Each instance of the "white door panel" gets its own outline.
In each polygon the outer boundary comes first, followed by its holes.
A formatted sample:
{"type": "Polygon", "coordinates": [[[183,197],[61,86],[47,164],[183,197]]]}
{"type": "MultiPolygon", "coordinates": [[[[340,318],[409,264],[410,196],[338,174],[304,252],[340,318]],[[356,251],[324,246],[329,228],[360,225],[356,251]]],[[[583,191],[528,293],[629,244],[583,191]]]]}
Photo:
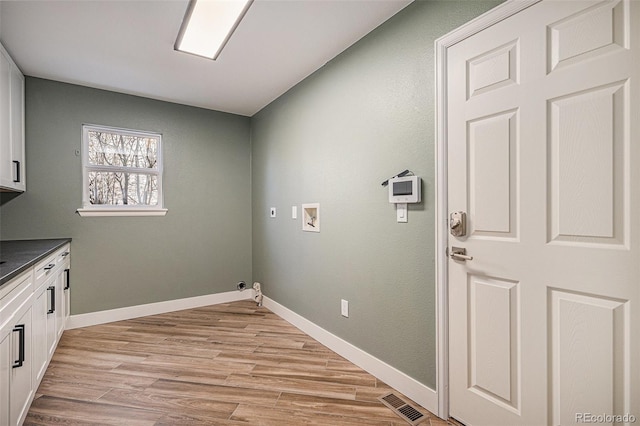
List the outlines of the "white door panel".
{"type": "Polygon", "coordinates": [[[577,424],[579,413],[622,415],[629,413],[640,419],[640,282],[640,176],[637,171],[640,160],[640,48],[640,1],[564,1],[544,0],[452,46],[447,51],[447,100],[448,204],[450,212],[465,211],[468,216],[467,237],[449,237],[449,247],[464,247],[473,261],[449,260],[449,345],[450,415],[468,424],[505,425],[577,424]]]}

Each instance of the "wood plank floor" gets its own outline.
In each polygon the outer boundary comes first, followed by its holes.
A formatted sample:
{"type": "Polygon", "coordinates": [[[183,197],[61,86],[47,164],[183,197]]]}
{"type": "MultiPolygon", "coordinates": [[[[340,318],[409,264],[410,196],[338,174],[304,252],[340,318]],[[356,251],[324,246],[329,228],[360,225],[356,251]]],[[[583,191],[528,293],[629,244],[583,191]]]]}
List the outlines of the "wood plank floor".
{"type": "MultiPolygon", "coordinates": [[[[391,388],[322,345],[265,308],[258,308],[253,301],[242,301],[152,316],[66,331],[46,372],[24,425],[331,425],[408,425],[376,399],[391,388]]],[[[427,417],[420,425],[448,425],[429,412],[414,404],[427,417]]]]}

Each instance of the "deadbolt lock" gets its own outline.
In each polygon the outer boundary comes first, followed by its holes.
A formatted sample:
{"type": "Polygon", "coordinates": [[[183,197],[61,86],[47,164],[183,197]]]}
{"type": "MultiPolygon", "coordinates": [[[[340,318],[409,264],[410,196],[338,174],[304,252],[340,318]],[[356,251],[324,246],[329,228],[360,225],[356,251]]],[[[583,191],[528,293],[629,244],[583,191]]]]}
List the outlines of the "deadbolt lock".
{"type": "Polygon", "coordinates": [[[459,211],[450,213],[450,232],[452,236],[458,237],[462,237],[466,235],[466,213],[463,211],[459,211]]]}

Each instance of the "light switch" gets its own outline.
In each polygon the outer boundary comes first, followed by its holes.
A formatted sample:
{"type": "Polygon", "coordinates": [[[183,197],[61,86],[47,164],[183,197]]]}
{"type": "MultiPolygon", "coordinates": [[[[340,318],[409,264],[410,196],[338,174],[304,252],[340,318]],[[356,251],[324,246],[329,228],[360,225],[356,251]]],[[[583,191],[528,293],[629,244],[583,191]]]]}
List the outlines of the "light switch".
{"type": "Polygon", "coordinates": [[[398,203],[396,204],[397,216],[397,222],[401,223],[405,223],[408,222],[407,211],[407,204],[405,203],[398,203]]]}
{"type": "Polygon", "coordinates": [[[292,206],[292,210],[291,215],[292,219],[297,219],[297,206],[292,206]]]}

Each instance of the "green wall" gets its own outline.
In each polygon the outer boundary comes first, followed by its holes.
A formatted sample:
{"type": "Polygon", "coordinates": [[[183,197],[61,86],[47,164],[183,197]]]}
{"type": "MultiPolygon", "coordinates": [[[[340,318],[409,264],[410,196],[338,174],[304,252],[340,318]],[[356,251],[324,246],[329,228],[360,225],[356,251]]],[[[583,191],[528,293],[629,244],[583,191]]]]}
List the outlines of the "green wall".
{"type": "Polygon", "coordinates": [[[26,132],[27,192],[2,204],[1,239],[19,239],[72,237],[72,268],[73,274],[72,313],[77,314],[234,290],[237,280],[251,280],[250,118],[34,78],[26,78],[26,132]],[[81,157],[74,154],[81,146],[82,123],[87,123],[158,132],[163,135],[164,171],[164,200],[168,213],[163,217],[81,217],[74,212],[82,203],[82,180],[81,157]]]}
{"type": "Polygon", "coordinates": [[[14,198],[2,196],[0,239],[72,237],[73,286],[72,314],[82,313],[233,290],[238,280],[260,280],[267,296],[429,386],[435,389],[435,264],[434,109],[434,40],[501,2],[497,1],[445,1],[416,1],[250,119],[239,116],[33,78],[26,80],[27,193],[14,198]],[[75,213],[82,200],[81,159],[74,154],[81,145],[81,124],[101,124],[163,133],[166,217],[120,218],[82,218],[75,213]],[[423,203],[411,205],[408,224],[395,223],[395,207],[389,203],[382,181],[407,167],[423,178],[423,203]],[[321,233],[302,233],[300,219],[291,219],[291,206],[310,202],[321,203],[321,233]],[[340,317],[341,298],[350,301],[350,318],[340,317]],[[271,206],[278,207],[278,217],[271,219],[268,213],[271,206]]]}
{"type": "Polygon", "coordinates": [[[499,3],[480,1],[421,1],[412,4],[252,118],[253,262],[253,278],[262,282],[264,293],[281,304],[432,388],[436,385],[435,307],[434,51],[434,40],[499,3]],[[380,182],[408,168],[423,179],[423,203],[409,205],[408,223],[396,223],[395,206],[389,203],[387,190],[380,182]],[[311,202],[320,202],[321,233],[301,232],[301,220],[291,220],[291,206],[311,202]],[[340,298],[349,300],[350,316],[344,319],[340,314],[340,298]],[[273,206],[278,208],[278,217],[270,218],[268,209],[273,206]]]}

